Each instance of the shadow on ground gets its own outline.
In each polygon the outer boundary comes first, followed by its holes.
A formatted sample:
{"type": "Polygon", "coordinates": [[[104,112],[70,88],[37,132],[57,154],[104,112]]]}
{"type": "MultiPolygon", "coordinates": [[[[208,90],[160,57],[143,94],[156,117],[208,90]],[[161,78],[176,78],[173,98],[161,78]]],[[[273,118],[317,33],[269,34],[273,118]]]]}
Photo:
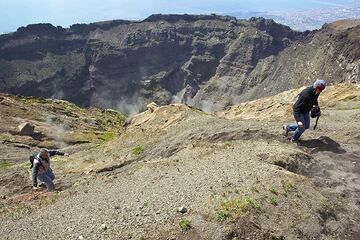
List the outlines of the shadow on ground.
{"type": "Polygon", "coordinates": [[[323,151],[327,151],[339,154],[346,153],[346,150],[342,149],[344,148],[341,148],[340,144],[335,141],[329,137],[325,136],[322,136],[317,139],[306,140],[302,140],[300,144],[300,145],[304,147],[309,148],[311,149],[311,153],[315,153],[323,151]]]}

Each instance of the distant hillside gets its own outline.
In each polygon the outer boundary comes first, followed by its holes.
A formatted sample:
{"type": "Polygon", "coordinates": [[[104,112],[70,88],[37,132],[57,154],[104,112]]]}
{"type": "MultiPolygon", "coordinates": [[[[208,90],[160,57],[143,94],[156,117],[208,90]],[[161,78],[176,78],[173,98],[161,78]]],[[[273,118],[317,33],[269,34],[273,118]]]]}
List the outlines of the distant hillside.
{"type": "Polygon", "coordinates": [[[19,28],[17,32],[0,36],[0,91],[8,93],[65,99],[82,106],[112,107],[126,113],[138,112],[148,103],[153,101],[159,104],[167,104],[173,102],[186,103],[207,110],[219,110],[240,102],[274,94],[310,83],[316,78],[325,78],[329,83],[350,82],[359,82],[359,36],[360,26],[359,21],[341,21],[324,26],[321,30],[303,33],[292,31],[290,28],[262,18],[253,18],[248,21],[214,15],[207,16],[181,15],[153,15],[143,21],[137,22],[119,20],[89,24],[74,24],[68,29],[53,26],[49,24],[37,24],[19,28]]]}

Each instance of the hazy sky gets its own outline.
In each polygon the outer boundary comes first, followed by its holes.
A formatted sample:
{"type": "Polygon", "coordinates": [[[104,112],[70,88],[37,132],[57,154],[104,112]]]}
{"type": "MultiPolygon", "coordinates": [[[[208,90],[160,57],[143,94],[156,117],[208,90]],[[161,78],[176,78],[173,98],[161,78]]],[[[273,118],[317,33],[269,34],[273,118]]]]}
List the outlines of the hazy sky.
{"type": "Polygon", "coordinates": [[[77,23],[87,23],[106,20],[119,19],[143,19],[152,14],[157,13],[172,13],[207,14],[214,13],[223,14],[242,11],[280,11],[301,9],[358,6],[360,5],[360,0],[175,0],[103,0],[99,1],[95,0],[0,0],[0,33],[14,31],[21,26],[25,26],[32,23],[50,23],[67,27],[72,24],[77,23]]]}

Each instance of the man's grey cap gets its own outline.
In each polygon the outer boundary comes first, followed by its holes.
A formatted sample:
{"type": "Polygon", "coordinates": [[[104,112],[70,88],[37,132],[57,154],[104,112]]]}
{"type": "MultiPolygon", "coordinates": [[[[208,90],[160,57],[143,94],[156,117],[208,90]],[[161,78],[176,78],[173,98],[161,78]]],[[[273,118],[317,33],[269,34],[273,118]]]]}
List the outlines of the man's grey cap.
{"type": "Polygon", "coordinates": [[[318,79],[314,82],[313,87],[314,88],[316,89],[317,88],[321,90],[324,90],[326,86],[326,84],[325,80],[319,79],[318,79]]]}

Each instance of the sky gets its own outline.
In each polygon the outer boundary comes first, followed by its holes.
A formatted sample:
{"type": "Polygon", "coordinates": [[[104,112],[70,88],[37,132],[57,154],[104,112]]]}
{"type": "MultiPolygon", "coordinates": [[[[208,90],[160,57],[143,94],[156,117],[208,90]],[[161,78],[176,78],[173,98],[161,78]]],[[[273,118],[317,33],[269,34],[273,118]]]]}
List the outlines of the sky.
{"type": "Polygon", "coordinates": [[[18,27],[36,23],[50,23],[56,26],[68,27],[72,24],[77,23],[88,23],[107,20],[121,19],[134,20],[141,20],[152,14],[160,13],[167,14],[209,14],[213,13],[222,14],[237,12],[260,11],[275,11],[300,10],[320,8],[343,7],[349,7],[360,6],[360,0],[175,0],[82,0],[0,0],[0,33],[5,33],[15,31],[18,27]]]}

